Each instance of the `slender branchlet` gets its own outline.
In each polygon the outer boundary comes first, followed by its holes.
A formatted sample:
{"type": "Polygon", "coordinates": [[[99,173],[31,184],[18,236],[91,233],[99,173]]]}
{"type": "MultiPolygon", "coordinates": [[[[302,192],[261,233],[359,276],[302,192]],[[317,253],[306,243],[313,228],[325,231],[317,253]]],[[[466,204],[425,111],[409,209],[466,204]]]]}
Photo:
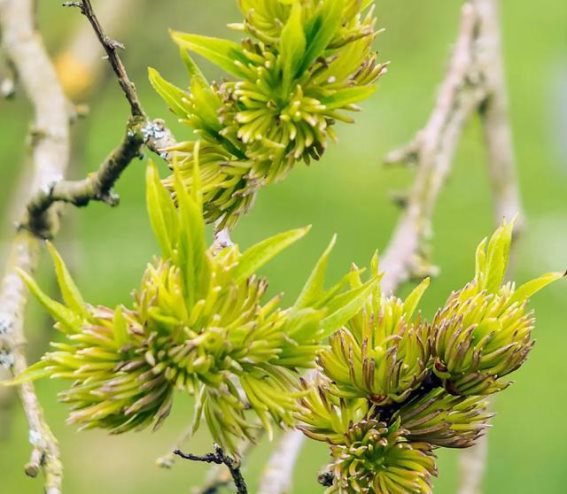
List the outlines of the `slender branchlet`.
{"type": "Polygon", "coordinates": [[[215,452],[200,456],[186,453],[175,449],[174,454],[186,460],[209,463],[213,463],[219,465],[225,465],[228,469],[233,480],[238,494],[247,494],[248,492],[247,486],[244,478],[241,472],[241,465],[239,460],[226,455],[223,449],[219,446],[215,445],[215,452]]]}

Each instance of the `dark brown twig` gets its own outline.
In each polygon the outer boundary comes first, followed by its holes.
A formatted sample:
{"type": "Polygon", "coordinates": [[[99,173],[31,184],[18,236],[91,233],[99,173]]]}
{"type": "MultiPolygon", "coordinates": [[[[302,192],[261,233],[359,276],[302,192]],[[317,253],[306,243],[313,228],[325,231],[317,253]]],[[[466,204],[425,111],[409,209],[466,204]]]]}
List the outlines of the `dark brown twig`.
{"type": "MultiPolygon", "coordinates": [[[[65,45],[55,59],[55,65],[63,87],[67,95],[73,100],[77,99],[81,100],[92,93],[93,89],[101,82],[106,62],[101,56],[99,38],[93,35],[90,23],[82,23],[69,33],[69,37],[65,45]]],[[[114,37],[119,33],[123,33],[129,30],[134,24],[125,21],[134,9],[140,10],[140,3],[145,0],[96,0],[97,16],[107,32],[112,33],[114,37]]]]}
{"type": "Polygon", "coordinates": [[[117,52],[118,49],[124,49],[124,45],[109,37],[104,31],[92,7],[90,0],[83,0],[79,1],[65,2],[63,5],[67,7],[74,7],[79,8],[82,14],[87,18],[106,53],[110,64],[117,77],[118,81],[131,108],[131,115],[141,117],[145,116],[142,106],[139,100],[135,86],[129,79],[127,72],[121,59],[117,52]]]}
{"type": "Polygon", "coordinates": [[[247,486],[244,478],[241,472],[241,464],[239,460],[227,456],[221,447],[215,444],[214,449],[214,453],[210,453],[202,456],[184,453],[179,450],[175,450],[174,454],[186,460],[209,463],[209,464],[213,463],[219,465],[225,465],[229,470],[235,485],[238,494],[247,494],[248,492],[247,486]]]}

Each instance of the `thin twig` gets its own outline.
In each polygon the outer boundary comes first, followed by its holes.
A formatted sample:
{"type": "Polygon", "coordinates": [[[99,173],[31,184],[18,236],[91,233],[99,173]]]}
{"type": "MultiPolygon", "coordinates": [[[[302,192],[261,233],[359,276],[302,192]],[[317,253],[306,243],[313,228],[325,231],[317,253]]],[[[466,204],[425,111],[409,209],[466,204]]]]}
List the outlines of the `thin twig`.
{"type": "Polygon", "coordinates": [[[174,454],[184,459],[192,461],[211,463],[219,465],[225,465],[229,470],[235,485],[238,494],[247,494],[248,491],[245,480],[242,475],[241,470],[241,465],[240,460],[232,458],[226,455],[221,447],[217,445],[214,446],[215,451],[206,455],[200,456],[184,453],[179,450],[175,450],[174,454]]]}
{"type": "MultiPolygon", "coordinates": [[[[55,60],[55,65],[64,89],[71,99],[80,98],[90,93],[102,77],[103,70],[106,66],[105,61],[101,56],[99,39],[93,35],[91,26],[82,22],[78,27],[71,32],[65,46],[57,56],[55,60]]],[[[97,0],[96,5],[98,16],[107,32],[111,32],[114,36],[127,30],[131,27],[131,23],[127,22],[127,18],[134,8],[139,9],[140,0],[97,0]]]]}
{"type": "MultiPolygon", "coordinates": [[[[66,170],[69,160],[69,121],[66,109],[67,102],[41,38],[36,31],[35,4],[34,0],[0,0],[0,23],[3,49],[16,70],[21,85],[32,103],[35,112],[34,133],[31,149],[31,155],[33,166],[32,191],[41,190],[60,178],[66,170]]],[[[27,369],[25,353],[24,314],[28,293],[17,273],[18,268],[30,273],[37,267],[40,244],[38,238],[24,230],[17,232],[12,242],[4,276],[0,285],[0,345],[2,349],[2,364],[10,369],[15,376],[27,369]]],[[[45,478],[45,493],[50,494],[61,494],[62,470],[58,444],[46,422],[32,383],[19,386],[18,391],[29,426],[29,439],[33,449],[25,472],[32,477],[43,471],[45,478]]],[[[58,211],[53,208],[50,212],[55,224],[58,211]]]]}
{"type": "MultiPolygon", "coordinates": [[[[216,494],[223,488],[229,485],[232,481],[232,477],[230,471],[223,465],[214,465],[207,474],[204,483],[199,487],[193,489],[193,494],[216,494]]],[[[253,443],[249,440],[242,440],[238,448],[241,463],[245,460],[249,453],[256,443],[253,443]]],[[[259,430],[259,436],[255,438],[257,442],[262,434],[262,430],[259,430]]]]}
{"type": "Polygon", "coordinates": [[[123,92],[130,105],[132,116],[137,116],[142,117],[145,115],[138,97],[135,86],[130,80],[123,63],[116,50],[125,48],[122,44],[111,38],[105,33],[92,7],[90,0],[80,0],[82,1],[66,2],[62,5],[69,7],[77,7],[88,20],[96,34],[108,57],[109,62],[116,75],[123,92]]]}

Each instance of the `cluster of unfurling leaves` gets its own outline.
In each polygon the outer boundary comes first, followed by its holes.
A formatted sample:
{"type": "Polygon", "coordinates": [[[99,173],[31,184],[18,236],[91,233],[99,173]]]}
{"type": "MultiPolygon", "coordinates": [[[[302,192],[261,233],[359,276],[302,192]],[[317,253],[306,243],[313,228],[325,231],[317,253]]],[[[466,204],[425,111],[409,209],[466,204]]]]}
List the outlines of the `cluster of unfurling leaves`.
{"type": "MultiPolygon", "coordinates": [[[[403,301],[395,297],[384,297],[377,286],[360,312],[330,337],[330,345],[317,356],[320,375],[314,383],[304,383],[306,395],[301,398],[300,427],[310,438],[329,443],[332,460],[327,473],[331,480],[328,493],[402,494],[431,492],[431,479],[437,473],[433,450],[438,447],[463,448],[470,447],[489,425],[486,397],[509,386],[506,377],[522,365],[532,347],[533,313],[527,309],[528,298],[548,284],[562,277],[564,273],[551,273],[517,287],[512,283],[504,283],[513,226],[505,223],[490,239],[482,242],[477,250],[475,278],[462,289],[450,295],[444,307],[439,310],[430,323],[416,309],[429,283],[426,279],[403,301]]],[[[353,288],[363,283],[353,276],[353,288]]],[[[376,260],[373,264],[374,274],[378,271],[376,260]]]]}
{"type": "Polygon", "coordinates": [[[251,203],[259,187],[284,177],[297,162],[320,158],[333,134],[335,121],[352,121],[347,113],[372,93],[376,80],[384,71],[371,47],[376,34],[372,0],[238,0],[245,22],[231,26],[247,35],[240,43],[196,35],[173,32],[191,77],[189,90],[179,89],[150,69],[150,81],[174,113],[197,132],[198,140],[180,143],[167,150],[173,173],[163,181],[153,163],[147,171],[147,207],[161,253],[147,267],[131,305],[110,308],[86,304],[57,251],[50,245],[63,301],[51,300],[26,273],[20,273],[30,289],[54,318],[63,336],[41,360],[15,379],[17,383],[44,377],[67,380],[71,385],[59,397],[71,407],[69,421],[83,429],[98,427],[117,433],[161,424],[170,412],[175,391],[195,396],[194,431],[204,420],[217,444],[235,454],[241,440],[255,441],[256,431],[298,427],[309,437],[329,444],[331,461],[322,478],[330,494],[429,494],[436,472],[435,448],[467,448],[490,426],[486,396],[508,387],[507,377],[524,363],[533,345],[534,316],[527,306],[530,296],[563,275],[554,272],[519,286],[504,282],[514,224],[505,223],[477,248],[475,279],[453,294],[430,321],[417,309],[430,281],[425,279],[405,300],[381,294],[378,256],[373,258],[369,275],[355,267],[330,289],[325,289],[325,274],[334,240],[323,253],[292,307],[282,307],[281,297],[266,298],[267,281],[256,274],[262,266],[306,234],[308,227],[279,234],[241,252],[236,244],[207,246],[205,223],[215,222],[218,229],[232,226],[251,203]],[[198,53],[224,70],[232,79],[209,84],[188,53],[198,53]],[[305,369],[315,369],[313,378],[303,379],[305,369]]]}
{"type": "MultiPolygon", "coordinates": [[[[150,82],[180,120],[193,128],[203,142],[200,151],[201,178],[203,185],[205,219],[223,226],[231,226],[243,212],[249,208],[259,187],[284,177],[297,162],[320,158],[330,140],[335,138],[333,127],[336,121],[352,122],[348,112],[357,109],[356,104],[372,94],[376,81],[386,68],[378,63],[372,45],[376,32],[372,0],[238,0],[245,19],[243,23],[230,26],[246,35],[241,43],[199,35],[172,32],[173,39],[179,46],[190,75],[190,84],[187,92],[166,81],[154,70],[150,69],[150,82]],[[191,59],[189,52],[202,56],[218,66],[232,78],[226,81],[209,83],[191,59]]],[[[194,141],[180,143],[167,151],[176,155],[183,183],[189,188],[193,187],[194,141]]],[[[174,178],[165,181],[172,190],[174,178]]]]}
{"type": "Polygon", "coordinates": [[[282,233],[259,243],[242,253],[236,245],[206,248],[199,171],[195,166],[194,187],[189,195],[179,175],[175,175],[175,203],[159,178],[156,168],[150,165],[147,177],[147,202],[152,226],[163,253],[148,265],[132,307],[96,307],[85,303],[56,251],[51,247],[64,303],[49,299],[28,276],[23,275],[27,285],[57,321],[57,328],[65,334],[65,341],[53,343],[54,350],[20,376],[20,380],[48,377],[70,380],[72,386],[61,394],[61,399],[72,407],[69,421],[83,428],[101,427],[117,433],[159,424],[169,414],[175,389],[196,396],[194,429],[204,418],[213,437],[222,447],[234,452],[239,439],[253,439],[259,426],[271,433],[272,425],[292,427],[300,391],[300,372],[313,367],[323,339],[340,327],[358,311],[378,281],[376,276],[357,286],[349,286],[350,274],[328,291],[324,289],[325,272],[332,245],[326,250],[293,307],[281,308],[279,295],[264,302],[267,282],[255,274],[258,269],[284,249],[305,235],[307,228],[282,233]]]}

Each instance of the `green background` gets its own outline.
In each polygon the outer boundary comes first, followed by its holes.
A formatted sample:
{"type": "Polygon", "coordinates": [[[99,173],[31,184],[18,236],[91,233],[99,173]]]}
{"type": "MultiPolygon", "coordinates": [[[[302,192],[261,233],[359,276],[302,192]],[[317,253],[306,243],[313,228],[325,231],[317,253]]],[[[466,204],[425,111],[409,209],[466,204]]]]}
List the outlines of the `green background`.
{"type": "MultiPolygon", "coordinates": [[[[378,5],[379,24],[387,29],[376,42],[383,60],[391,60],[390,71],[353,126],[338,126],[339,143],[332,146],[319,164],[298,167],[285,182],[263,189],[252,212],[241,221],[233,236],[243,247],[284,229],[313,224],[311,234],[264,269],[274,291],[284,291],[292,299],[315,260],[335,231],[339,237],[329,275],[335,280],[354,262],[365,265],[376,248],[384,250],[399,215],[388,195],[411,184],[413,170],[385,169],[380,162],[387,151],[407,141],[426,121],[457,30],[460,2],[447,0],[381,0],[378,5]]],[[[562,270],[567,264],[567,4],[563,0],[506,0],[502,2],[505,54],[513,125],[528,228],[518,247],[516,278],[520,281],[550,270],[562,270]]],[[[567,384],[565,306],[567,283],[559,283],[537,296],[533,303],[538,315],[537,344],[528,363],[513,377],[517,383],[496,398],[494,427],[491,431],[486,493],[559,493],[567,491],[567,384]]],[[[78,433],[65,425],[65,408],[55,402],[60,383],[42,382],[37,384],[49,421],[60,440],[65,468],[65,492],[74,494],[185,493],[201,481],[206,468],[192,463],[179,464],[171,471],[161,471],[153,464],[191,420],[191,401],[179,395],[172,416],[160,430],[111,437],[101,432],[78,433]]],[[[144,202],[144,161],[132,163],[117,187],[123,201],[116,210],[95,203],[85,210],[69,211],[58,244],[70,261],[86,298],[93,303],[112,304],[128,301],[148,260],[157,252],[147,221],[144,202]]],[[[448,294],[471,278],[475,245],[492,229],[492,212],[481,130],[476,120],[467,125],[449,182],[441,195],[434,219],[433,256],[442,273],[425,296],[426,310],[430,315],[448,294]]],[[[120,37],[126,44],[125,60],[150,115],[166,117],[181,139],[189,133],[177,127],[147,83],[145,67],[151,64],[176,83],[184,84],[184,69],[167,34],[168,28],[222,36],[225,24],[239,18],[234,0],[142,0],[124,21],[129,26],[120,37]]],[[[89,101],[91,115],[74,127],[73,175],[80,176],[93,169],[119,140],[129,111],[113,79],[108,79],[89,101]]],[[[0,215],[5,240],[10,220],[7,212],[25,159],[25,138],[32,112],[22,96],[11,102],[0,101],[0,215]]],[[[27,479],[21,471],[29,453],[26,425],[18,402],[10,413],[3,410],[0,421],[0,494],[42,493],[41,481],[27,479]]],[[[71,31],[84,21],[76,11],[61,8],[57,0],[41,1],[41,25],[53,54],[63,49],[71,31]]],[[[314,480],[326,457],[325,448],[311,442],[303,451],[295,477],[295,494],[322,492],[314,480]]],[[[38,357],[51,334],[46,318],[32,301],[27,329],[32,360],[38,357]]],[[[436,493],[456,492],[458,451],[442,451],[436,493]]],[[[253,453],[245,473],[253,491],[271,445],[263,444],[253,453]]],[[[205,431],[185,447],[196,454],[211,449],[205,431]]],[[[51,283],[48,263],[43,264],[44,287],[51,283]]],[[[211,78],[220,75],[209,66],[205,67],[211,78]]]]}

